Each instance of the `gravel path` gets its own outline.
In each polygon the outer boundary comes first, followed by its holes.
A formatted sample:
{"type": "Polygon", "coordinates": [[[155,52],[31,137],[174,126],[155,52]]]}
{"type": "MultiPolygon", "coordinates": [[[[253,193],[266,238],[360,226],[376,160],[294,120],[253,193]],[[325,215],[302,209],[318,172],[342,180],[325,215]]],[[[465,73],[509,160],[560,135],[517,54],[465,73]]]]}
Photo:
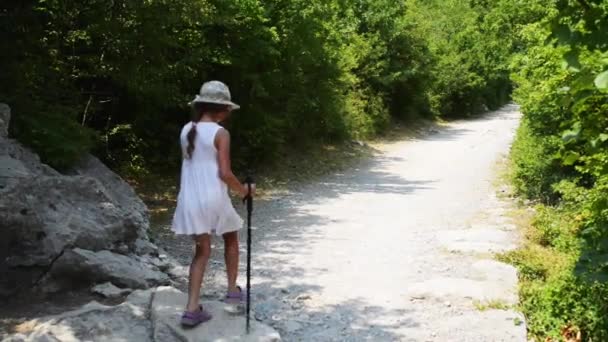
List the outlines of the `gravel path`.
{"type": "MultiPolygon", "coordinates": [[[[527,341],[522,315],[508,309],[517,301],[515,269],[492,259],[492,253],[514,248],[517,243],[517,232],[506,216],[510,204],[497,197],[494,183],[496,163],[508,153],[520,116],[516,106],[510,105],[479,119],[455,122],[422,138],[379,145],[375,156],[354,168],[273,198],[257,201],[254,217],[254,296],[256,317],[276,327],[287,341],[527,341]]],[[[219,240],[206,281],[205,294],[215,296],[222,294],[224,281],[219,240]]],[[[166,233],[162,245],[186,265],[192,249],[187,239],[176,239],[166,233]]]]}

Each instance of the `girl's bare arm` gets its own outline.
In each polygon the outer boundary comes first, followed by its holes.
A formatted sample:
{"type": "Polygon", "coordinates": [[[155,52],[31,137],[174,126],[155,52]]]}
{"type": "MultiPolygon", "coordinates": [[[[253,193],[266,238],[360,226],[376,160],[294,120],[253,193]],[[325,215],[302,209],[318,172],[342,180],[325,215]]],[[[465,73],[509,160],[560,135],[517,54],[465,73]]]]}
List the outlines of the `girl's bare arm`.
{"type": "Polygon", "coordinates": [[[238,193],[242,197],[246,196],[249,193],[247,187],[243,185],[233,173],[231,168],[230,153],[230,135],[228,131],[224,129],[220,129],[217,133],[215,139],[215,144],[218,151],[219,175],[222,180],[227,184],[230,189],[238,193]]]}

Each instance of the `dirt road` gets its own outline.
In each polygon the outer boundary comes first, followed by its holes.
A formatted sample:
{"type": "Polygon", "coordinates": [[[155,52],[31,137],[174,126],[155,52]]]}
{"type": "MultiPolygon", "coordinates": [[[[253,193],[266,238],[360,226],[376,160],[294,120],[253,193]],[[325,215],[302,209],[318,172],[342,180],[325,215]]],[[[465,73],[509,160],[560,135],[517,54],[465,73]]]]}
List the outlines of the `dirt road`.
{"type": "MultiPolygon", "coordinates": [[[[450,123],[444,128],[420,138],[376,146],[378,154],[356,167],[295,190],[291,193],[257,203],[255,215],[254,294],[256,317],[275,326],[288,341],[527,341],[522,316],[508,308],[516,302],[516,274],[513,268],[492,260],[492,253],[514,248],[517,243],[517,232],[505,215],[509,204],[497,197],[494,182],[497,162],[508,153],[520,116],[516,106],[510,105],[479,119],[450,123]]],[[[216,251],[211,273],[207,279],[207,294],[220,295],[224,284],[220,252],[216,251]]],[[[171,252],[187,263],[190,251],[189,241],[183,239],[183,248],[173,243],[171,252]]]]}

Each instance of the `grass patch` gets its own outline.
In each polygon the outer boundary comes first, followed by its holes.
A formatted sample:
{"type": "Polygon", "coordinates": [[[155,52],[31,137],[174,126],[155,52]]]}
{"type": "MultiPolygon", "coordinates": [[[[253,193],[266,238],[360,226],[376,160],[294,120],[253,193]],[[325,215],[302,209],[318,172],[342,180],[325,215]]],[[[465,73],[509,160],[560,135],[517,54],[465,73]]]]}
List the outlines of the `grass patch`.
{"type": "Polygon", "coordinates": [[[508,310],[512,308],[513,307],[509,304],[501,300],[494,299],[494,300],[483,301],[479,301],[477,300],[473,302],[473,304],[477,310],[481,311],[494,310],[508,310]]]}

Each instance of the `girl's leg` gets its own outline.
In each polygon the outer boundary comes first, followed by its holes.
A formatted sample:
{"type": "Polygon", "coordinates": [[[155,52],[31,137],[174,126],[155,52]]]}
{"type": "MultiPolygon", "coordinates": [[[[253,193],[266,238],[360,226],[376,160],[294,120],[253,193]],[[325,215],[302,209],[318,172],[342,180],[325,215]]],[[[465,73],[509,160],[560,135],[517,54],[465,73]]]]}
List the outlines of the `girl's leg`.
{"type": "Polygon", "coordinates": [[[225,247],[225,259],[227,275],[228,285],[228,292],[230,293],[239,292],[236,283],[238,274],[239,256],[239,245],[238,232],[231,232],[229,233],[223,234],[223,236],[225,247]]]}
{"type": "Polygon", "coordinates": [[[190,267],[188,301],[186,310],[192,312],[199,310],[200,291],[206,266],[211,252],[211,240],[209,234],[202,234],[204,235],[199,235],[194,238],[195,244],[195,253],[190,267]]]}

